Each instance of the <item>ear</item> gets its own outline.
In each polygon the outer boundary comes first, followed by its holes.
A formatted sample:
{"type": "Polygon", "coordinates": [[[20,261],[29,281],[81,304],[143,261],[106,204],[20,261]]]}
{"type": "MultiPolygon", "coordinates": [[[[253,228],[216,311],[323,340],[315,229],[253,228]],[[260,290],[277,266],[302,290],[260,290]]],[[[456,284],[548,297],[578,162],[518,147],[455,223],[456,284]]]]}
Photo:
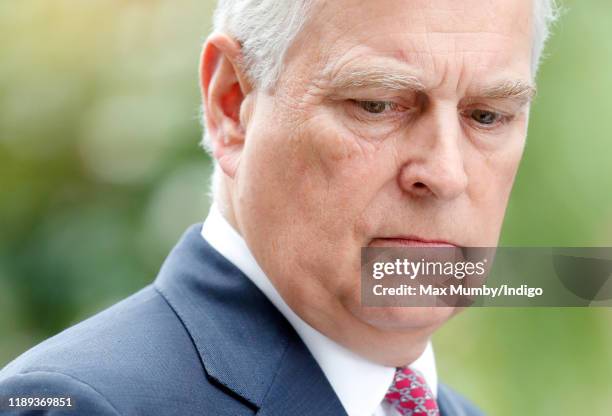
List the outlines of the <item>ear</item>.
{"type": "Polygon", "coordinates": [[[241,68],[241,48],[238,42],[224,34],[217,33],[210,36],[204,44],[200,64],[200,81],[207,133],[211,141],[211,145],[214,157],[225,174],[234,179],[239,162],[241,153],[244,146],[246,127],[243,123],[245,117],[241,117],[241,107],[252,88],[241,68]]]}

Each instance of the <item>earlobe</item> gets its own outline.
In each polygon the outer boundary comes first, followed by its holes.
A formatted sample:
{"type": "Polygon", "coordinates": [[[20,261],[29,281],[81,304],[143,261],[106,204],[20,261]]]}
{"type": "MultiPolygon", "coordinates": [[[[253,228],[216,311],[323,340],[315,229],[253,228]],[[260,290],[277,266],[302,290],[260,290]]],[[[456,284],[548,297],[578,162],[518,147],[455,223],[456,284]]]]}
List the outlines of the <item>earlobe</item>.
{"type": "Polygon", "coordinates": [[[222,171],[230,178],[234,178],[237,170],[244,145],[245,131],[239,123],[235,123],[231,118],[228,117],[223,120],[221,128],[217,129],[219,134],[214,138],[210,138],[213,140],[212,146],[213,156],[219,165],[222,171]]]}
{"type": "Polygon", "coordinates": [[[249,118],[244,117],[243,104],[251,89],[246,77],[242,72],[240,63],[241,55],[240,45],[234,40],[223,34],[213,34],[206,42],[203,49],[200,68],[200,74],[202,97],[207,131],[213,155],[226,175],[234,177],[238,166],[245,138],[246,127],[242,124],[249,118]]]}
{"type": "Polygon", "coordinates": [[[238,167],[240,159],[242,148],[238,149],[234,148],[232,149],[222,146],[218,146],[213,149],[213,155],[219,166],[224,174],[233,179],[235,177],[238,167]]]}

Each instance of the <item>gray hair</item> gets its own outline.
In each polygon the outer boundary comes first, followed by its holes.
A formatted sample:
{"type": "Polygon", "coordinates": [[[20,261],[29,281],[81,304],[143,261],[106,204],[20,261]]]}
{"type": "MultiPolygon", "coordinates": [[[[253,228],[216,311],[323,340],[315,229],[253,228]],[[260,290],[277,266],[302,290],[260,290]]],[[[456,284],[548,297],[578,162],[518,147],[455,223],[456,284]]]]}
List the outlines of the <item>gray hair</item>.
{"type": "MultiPolygon", "coordinates": [[[[214,31],[227,33],[232,36],[241,44],[243,56],[242,64],[247,75],[256,87],[267,90],[274,86],[280,75],[285,55],[304,23],[313,0],[219,0],[214,15],[214,31]]],[[[535,79],[541,61],[544,48],[550,34],[550,27],[559,15],[556,0],[534,0],[534,43],[532,51],[532,74],[535,79]]],[[[210,151],[210,142],[205,133],[203,144],[210,151]]],[[[218,179],[213,178],[213,194],[217,194],[216,190],[218,179]]],[[[219,175],[216,168],[215,176],[219,175]]]]}
{"type": "MultiPolygon", "coordinates": [[[[241,43],[245,69],[252,82],[259,88],[266,89],[273,87],[280,74],[286,52],[305,22],[309,8],[314,0],[219,0],[214,16],[214,31],[228,33],[241,43]]],[[[535,78],[545,44],[550,34],[550,26],[558,17],[558,10],[554,0],[534,0],[534,41],[532,59],[532,71],[535,78]]]]}

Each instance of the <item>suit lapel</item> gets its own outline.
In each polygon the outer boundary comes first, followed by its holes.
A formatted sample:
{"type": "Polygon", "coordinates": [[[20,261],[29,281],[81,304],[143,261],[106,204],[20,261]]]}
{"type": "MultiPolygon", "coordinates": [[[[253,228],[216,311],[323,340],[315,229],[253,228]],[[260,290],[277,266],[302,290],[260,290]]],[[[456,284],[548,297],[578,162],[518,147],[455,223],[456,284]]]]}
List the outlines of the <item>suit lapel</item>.
{"type": "Polygon", "coordinates": [[[346,412],[320,369],[301,340],[297,337],[290,341],[284,357],[268,394],[257,416],[284,416],[288,415],[297,416],[315,415],[319,416],[346,416],[346,412]]]}
{"type": "Polygon", "coordinates": [[[320,368],[295,331],[282,315],[243,273],[211,247],[200,235],[201,225],[194,225],[185,234],[166,260],[154,285],[178,315],[193,340],[208,376],[246,401],[250,406],[260,410],[260,415],[345,415],[343,408],[320,368]]]}

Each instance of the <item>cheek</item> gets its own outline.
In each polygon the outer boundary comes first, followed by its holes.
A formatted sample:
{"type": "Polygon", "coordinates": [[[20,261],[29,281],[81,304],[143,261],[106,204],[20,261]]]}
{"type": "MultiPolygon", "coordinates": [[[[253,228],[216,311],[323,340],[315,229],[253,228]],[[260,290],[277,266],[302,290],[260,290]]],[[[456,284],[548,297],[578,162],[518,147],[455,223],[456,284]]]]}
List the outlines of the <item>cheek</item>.
{"type": "Polygon", "coordinates": [[[497,172],[493,177],[497,186],[503,194],[509,194],[511,190],[523,155],[526,138],[526,127],[520,127],[517,131],[510,145],[502,152],[491,159],[489,163],[489,170],[493,172],[497,172]]]}
{"type": "Polygon", "coordinates": [[[317,163],[321,164],[322,169],[331,174],[340,173],[349,166],[353,169],[373,163],[381,147],[380,143],[371,142],[359,137],[359,135],[335,120],[328,112],[314,117],[310,119],[304,135],[309,145],[309,149],[305,152],[317,163]]]}
{"type": "Polygon", "coordinates": [[[498,230],[501,226],[518,167],[521,159],[525,140],[519,138],[503,149],[489,154],[477,154],[469,163],[473,166],[470,172],[471,182],[469,193],[471,201],[476,205],[476,209],[479,213],[478,220],[484,230],[498,230]],[[481,223],[484,218],[488,219],[488,224],[481,223]]]}
{"type": "Polygon", "coordinates": [[[284,172],[286,184],[295,196],[296,201],[304,210],[328,216],[336,223],[345,223],[351,221],[355,212],[360,212],[384,179],[385,171],[389,169],[388,164],[380,162],[385,160],[384,149],[380,146],[362,141],[325,115],[311,117],[301,124],[301,128],[291,139],[293,148],[291,154],[291,170],[284,172]],[[321,207],[325,207],[326,212],[321,213],[321,207]]]}
{"type": "Polygon", "coordinates": [[[341,292],[347,278],[353,282],[359,271],[359,258],[362,237],[358,229],[360,219],[367,207],[376,197],[376,191],[382,187],[384,167],[389,171],[389,163],[380,163],[382,153],[377,153],[376,149],[363,147],[349,135],[337,130],[323,118],[311,118],[305,121],[286,123],[276,122],[272,129],[262,122],[260,130],[248,138],[254,143],[246,145],[241,163],[240,192],[238,207],[241,211],[241,226],[250,245],[265,271],[271,276],[308,276],[327,288],[327,292],[341,292]],[[279,261],[279,255],[283,255],[283,261],[279,261]]]}

